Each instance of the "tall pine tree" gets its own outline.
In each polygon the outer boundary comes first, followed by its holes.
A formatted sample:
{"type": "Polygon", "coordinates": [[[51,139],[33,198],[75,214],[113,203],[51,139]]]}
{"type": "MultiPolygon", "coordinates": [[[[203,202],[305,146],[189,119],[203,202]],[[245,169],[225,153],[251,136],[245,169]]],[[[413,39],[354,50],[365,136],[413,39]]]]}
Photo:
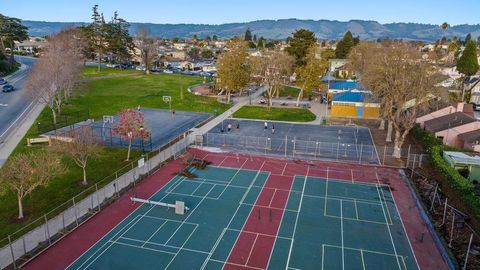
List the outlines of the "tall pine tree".
{"type": "Polygon", "coordinates": [[[252,34],[249,28],[247,28],[247,29],[244,36],[244,40],[248,42],[251,42],[252,40],[252,34]]]}
{"type": "Polygon", "coordinates": [[[306,56],[308,51],[316,42],[315,34],[311,31],[306,29],[300,29],[293,33],[293,36],[288,39],[288,43],[290,46],[285,50],[295,58],[295,62],[297,66],[301,66],[305,65],[306,61],[306,56]]]}
{"type": "Polygon", "coordinates": [[[338,42],[335,52],[336,58],[341,59],[346,59],[351,50],[355,45],[353,36],[350,31],[347,31],[344,36],[343,39],[338,42]]]}

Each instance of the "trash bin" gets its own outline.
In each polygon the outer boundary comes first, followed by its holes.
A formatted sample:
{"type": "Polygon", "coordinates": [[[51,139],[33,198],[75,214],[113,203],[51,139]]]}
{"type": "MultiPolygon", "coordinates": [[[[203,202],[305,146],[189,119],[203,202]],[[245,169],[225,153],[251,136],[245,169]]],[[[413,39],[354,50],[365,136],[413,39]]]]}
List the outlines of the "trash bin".
{"type": "Polygon", "coordinates": [[[322,119],[321,123],[322,125],[326,125],[327,120],[325,116],[322,116],[322,117],[321,121],[322,119]]]}

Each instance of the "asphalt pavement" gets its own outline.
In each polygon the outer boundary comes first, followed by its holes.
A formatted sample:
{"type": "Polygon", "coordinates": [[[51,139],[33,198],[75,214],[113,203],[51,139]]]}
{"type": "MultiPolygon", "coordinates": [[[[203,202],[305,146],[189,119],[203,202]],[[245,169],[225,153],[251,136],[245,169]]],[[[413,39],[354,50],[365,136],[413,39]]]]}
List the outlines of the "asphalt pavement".
{"type": "Polygon", "coordinates": [[[2,143],[13,129],[22,119],[26,114],[31,105],[31,101],[22,94],[25,80],[32,66],[36,59],[31,57],[15,56],[16,60],[22,64],[21,68],[16,72],[3,78],[9,81],[7,82],[15,87],[15,91],[6,93],[0,92],[0,148],[2,143]]]}

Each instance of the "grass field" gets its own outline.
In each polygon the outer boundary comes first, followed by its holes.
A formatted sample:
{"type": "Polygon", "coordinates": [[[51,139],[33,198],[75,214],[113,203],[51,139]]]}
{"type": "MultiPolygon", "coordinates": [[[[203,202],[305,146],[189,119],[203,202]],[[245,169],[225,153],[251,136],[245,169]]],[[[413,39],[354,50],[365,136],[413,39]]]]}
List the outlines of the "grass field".
{"type": "Polygon", "coordinates": [[[267,107],[251,106],[245,106],[233,114],[233,116],[238,118],[255,119],[261,119],[279,121],[302,122],[307,122],[315,120],[316,116],[312,112],[307,109],[295,108],[277,108],[273,107],[269,109],[267,107]]]}
{"type": "Polygon", "coordinates": [[[289,96],[293,98],[297,97],[299,93],[300,89],[295,87],[283,85],[282,87],[281,85],[279,96],[282,97],[287,97],[289,96]]]}
{"type": "MultiPolygon", "coordinates": [[[[186,90],[188,86],[201,82],[201,78],[189,76],[164,74],[160,75],[155,74],[148,76],[144,75],[104,79],[87,82],[80,86],[75,98],[71,99],[64,107],[65,113],[88,109],[90,113],[90,118],[100,118],[104,115],[114,115],[121,109],[139,106],[153,108],[169,108],[169,104],[163,103],[162,96],[167,95],[172,96],[172,107],[177,110],[211,112],[215,110],[220,113],[226,110],[230,105],[218,103],[214,98],[195,96],[186,90]],[[182,95],[180,89],[184,90],[182,95]]],[[[26,217],[21,223],[15,219],[18,211],[15,195],[11,192],[0,195],[0,240],[20,228],[77,194],[85,188],[79,184],[82,178],[81,169],[68,159],[63,159],[66,169],[66,173],[54,179],[49,186],[35,190],[24,202],[26,217]]],[[[126,165],[126,149],[103,148],[101,156],[91,161],[87,169],[87,176],[91,183],[97,182],[126,165]]],[[[38,137],[37,125],[33,125],[11,155],[23,152],[32,151],[43,151],[44,147],[26,147],[26,138],[38,137]]],[[[51,121],[51,111],[47,108],[42,111],[35,123],[51,121]]],[[[139,157],[141,153],[133,150],[133,159],[139,157]]]]}
{"type": "Polygon", "coordinates": [[[143,72],[136,70],[125,70],[114,68],[106,67],[102,67],[99,73],[97,66],[87,66],[83,68],[82,77],[87,78],[97,77],[112,76],[118,76],[130,74],[140,74],[143,72]]]}

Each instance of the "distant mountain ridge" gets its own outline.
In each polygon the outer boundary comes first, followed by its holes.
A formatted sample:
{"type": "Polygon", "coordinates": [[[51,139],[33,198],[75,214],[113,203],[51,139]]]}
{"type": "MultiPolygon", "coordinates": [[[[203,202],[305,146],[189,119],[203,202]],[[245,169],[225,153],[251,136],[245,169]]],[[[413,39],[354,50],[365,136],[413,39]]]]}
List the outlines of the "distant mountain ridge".
{"type": "MultiPolygon", "coordinates": [[[[139,26],[144,25],[149,27],[152,35],[158,37],[171,38],[175,37],[184,38],[188,38],[195,34],[201,38],[209,35],[211,36],[216,35],[221,38],[228,38],[243,34],[248,27],[254,34],[271,39],[286,39],[291,33],[300,28],[305,28],[314,32],[319,39],[340,39],[346,31],[350,30],[355,36],[359,35],[361,39],[373,39],[384,38],[434,41],[444,36],[450,38],[454,36],[458,36],[463,39],[470,32],[475,40],[480,34],[480,24],[472,25],[458,25],[450,27],[445,31],[441,29],[438,25],[414,23],[395,23],[381,24],[375,21],[355,20],[351,20],[347,22],[326,20],[279,19],[281,20],[261,20],[243,23],[229,23],[216,25],[202,24],[166,24],[144,23],[132,23],[130,28],[131,34],[135,34],[139,26]]],[[[85,24],[81,22],[54,22],[32,21],[26,20],[22,22],[29,27],[29,32],[31,36],[44,36],[55,33],[68,26],[77,26],[85,24]]]]}

